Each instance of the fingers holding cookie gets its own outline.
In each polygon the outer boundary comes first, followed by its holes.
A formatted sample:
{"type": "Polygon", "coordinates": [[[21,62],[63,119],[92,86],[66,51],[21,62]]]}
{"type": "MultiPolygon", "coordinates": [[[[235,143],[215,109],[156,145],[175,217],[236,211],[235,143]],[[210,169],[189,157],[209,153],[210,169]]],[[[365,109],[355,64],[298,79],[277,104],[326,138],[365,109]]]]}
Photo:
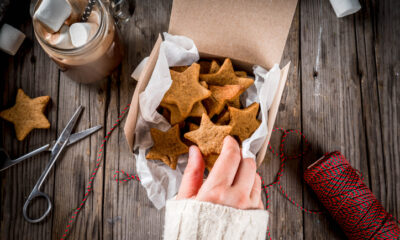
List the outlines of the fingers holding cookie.
{"type": "MultiPolygon", "coordinates": [[[[172,84],[169,90],[165,94],[161,103],[162,110],[163,114],[172,126],[179,125],[179,139],[174,141],[180,140],[188,146],[194,144],[198,146],[202,155],[206,168],[210,171],[214,168],[220,165],[231,165],[237,169],[240,160],[235,157],[224,156],[225,154],[229,155],[231,151],[225,152],[220,156],[221,151],[223,147],[224,138],[229,135],[233,136],[240,142],[250,137],[259,126],[260,122],[257,118],[259,108],[259,104],[255,103],[247,108],[242,108],[240,100],[240,95],[250,86],[254,83],[254,80],[248,77],[246,72],[242,71],[235,71],[231,61],[228,57],[220,66],[217,60],[208,61],[202,60],[189,66],[185,66],[171,67],[171,71],[172,84]],[[222,159],[220,164],[218,159],[222,159]]],[[[174,168],[176,156],[167,155],[165,151],[162,156],[157,155],[156,159],[162,160],[168,165],[174,168]]],[[[151,154],[147,155],[149,160],[151,155],[154,157],[155,152],[150,150],[151,154]]],[[[217,170],[218,175],[226,175],[223,171],[217,170]]],[[[234,141],[238,148],[240,147],[232,137],[229,141],[234,141]]],[[[234,177],[230,176],[232,184],[234,177]]],[[[154,145],[160,145],[156,149],[162,145],[159,143],[154,145]]],[[[179,142],[177,146],[183,146],[179,142]]]]}

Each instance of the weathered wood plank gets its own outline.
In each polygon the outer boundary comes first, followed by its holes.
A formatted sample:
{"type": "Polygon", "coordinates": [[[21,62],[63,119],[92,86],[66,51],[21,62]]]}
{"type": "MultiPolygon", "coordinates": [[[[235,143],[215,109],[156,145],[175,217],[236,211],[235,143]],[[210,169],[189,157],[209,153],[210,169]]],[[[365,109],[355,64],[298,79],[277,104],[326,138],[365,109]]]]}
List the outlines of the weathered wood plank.
{"type": "MultiPolygon", "coordinates": [[[[300,81],[300,58],[299,39],[300,9],[298,5],[291,27],[281,63],[281,67],[285,65],[291,60],[291,66],[282,98],[275,126],[290,129],[301,129],[301,104],[300,81]]],[[[270,212],[269,227],[272,239],[303,239],[303,213],[284,198],[277,188],[272,188],[269,194],[270,200],[270,212]]],[[[286,166],[284,175],[282,178],[282,185],[289,195],[301,205],[302,203],[302,166],[300,160],[289,160],[286,166]]],[[[268,151],[265,161],[260,167],[260,172],[267,184],[275,179],[280,163],[280,159],[268,151]]],[[[295,154],[301,152],[300,137],[293,135],[288,138],[285,154],[295,154]]],[[[275,149],[279,151],[280,138],[283,133],[277,132],[272,134],[271,144],[275,149]]]]}
{"type": "Polygon", "coordinates": [[[400,34],[400,2],[395,0],[389,1],[372,1],[371,9],[374,13],[373,20],[375,36],[374,40],[375,44],[375,57],[377,72],[377,82],[378,90],[380,115],[383,149],[383,158],[379,159],[370,159],[370,165],[371,169],[378,169],[374,171],[374,181],[372,181],[373,190],[381,200],[385,209],[398,217],[400,216],[400,152],[400,96],[400,34]]]}
{"type": "Polygon", "coordinates": [[[379,199],[381,193],[386,195],[386,193],[381,192],[379,188],[385,188],[384,175],[378,173],[383,172],[384,160],[382,142],[380,111],[377,80],[376,76],[375,53],[374,44],[373,21],[374,12],[372,11],[370,1],[362,1],[361,3],[364,8],[359,14],[355,15],[355,26],[357,42],[357,62],[358,72],[362,93],[363,115],[363,121],[365,122],[366,132],[366,140],[367,144],[370,176],[370,180],[369,184],[375,194],[379,199]]]}
{"type": "MultiPolygon", "coordinates": [[[[361,0],[363,9],[355,15],[340,19],[336,18],[328,1],[316,1],[306,0],[299,3],[286,47],[282,64],[292,61],[292,66],[281,104],[276,126],[288,128],[302,129],[312,144],[312,153],[306,157],[304,164],[296,161],[289,161],[282,183],[289,195],[299,203],[311,209],[320,207],[312,194],[306,186],[302,194],[301,170],[326,151],[339,150],[343,152],[355,168],[360,169],[376,196],[381,199],[388,211],[400,217],[399,154],[400,119],[398,102],[399,90],[399,39],[400,3],[395,0],[385,1],[361,0]]],[[[138,2],[136,11],[130,22],[122,30],[125,47],[125,55],[122,66],[108,79],[96,85],[80,85],[59,74],[55,65],[46,55],[34,39],[31,22],[27,11],[29,0],[22,3],[23,8],[12,19],[12,23],[26,33],[28,39],[14,58],[0,53],[1,64],[0,69],[1,110],[13,105],[17,88],[21,87],[31,96],[50,95],[53,99],[46,113],[52,125],[51,130],[34,130],[22,144],[16,141],[12,125],[0,120],[0,143],[15,157],[55,138],[65,125],[78,105],[82,104],[86,107],[76,130],[81,130],[99,124],[106,125],[105,129],[69,148],[63,155],[42,189],[52,197],[54,205],[53,214],[42,223],[33,225],[26,222],[22,216],[22,205],[48,160],[48,156],[43,154],[1,173],[0,239],[58,239],[64,230],[72,212],[80,204],[90,175],[95,167],[97,151],[106,131],[110,129],[120,112],[130,100],[136,84],[130,77],[132,70],[151,50],[158,34],[167,29],[172,1],[138,2]]],[[[69,239],[161,239],[164,212],[156,210],[147,198],[147,194],[137,181],[118,184],[112,178],[114,171],[120,169],[135,174],[135,162],[127,147],[122,129],[118,129],[112,136],[105,152],[106,158],[94,183],[94,190],[71,230],[69,239]]],[[[340,239],[344,236],[330,217],[303,214],[274,189],[270,194],[270,226],[272,238],[293,239],[340,239]]],[[[259,170],[267,182],[272,181],[279,166],[279,160],[270,154],[259,170]]],[[[288,153],[298,152],[298,141],[293,136],[288,143],[288,153]]],[[[32,208],[32,214],[36,216],[45,208],[42,201],[32,208]]],[[[279,134],[274,134],[271,143],[276,147],[279,140],[279,134]]]]}
{"type": "MultiPolygon", "coordinates": [[[[107,146],[105,180],[103,226],[105,239],[161,239],[163,229],[164,211],[158,211],[147,198],[147,194],[143,187],[137,181],[131,181],[128,183],[116,183],[113,178],[113,175],[116,170],[123,170],[129,173],[135,173],[135,161],[127,145],[123,131],[123,128],[119,128],[112,136],[107,146]]],[[[134,89],[135,82],[130,76],[135,66],[146,56],[150,53],[159,34],[167,30],[172,1],[142,2],[137,2],[136,11],[130,22],[124,27],[123,32],[127,32],[130,34],[124,34],[125,50],[126,54],[124,58],[120,74],[112,78],[110,89],[110,100],[106,117],[107,121],[108,129],[112,126],[123,108],[130,102],[134,89]]]]}
{"type": "MultiPolygon", "coordinates": [[[[362,115],[360,81],[357,70],[357,57],[354,24],[354,16],[338,19],[327,1],[301,1],[301,51],[302,73],[302,117],[303,131],[312,145],[312,152],[305,158],[305,167],[320,157],[323,153],[336,150],[341,151],[349,160],[353,167],[361,170],[368,182],[368,167],[366,151],[365,130],[362,115]]],[[[304,214],[304,239],[340,239],[344,237],[341,231],[329,216],[319,216],[304,214]]],[[[314,197],[306,186],[305,191],[304,206],[313,209],[319,208],[314,197]]]]}
{"type": "MultiPolygon", "coordinates": [[[[74,210],[80,205],[85,193],[84,191],[88,183],[96,164],[97,153],[104,135],[104,129],[92,135],[69,147],[57,163],[55,171],[54,210],[52,238],[59,239],[62,235],[74,210]]],[[[85,108],[74,131],[80,131],[98,125],[104,125],[104,113],[106,101],[106,80],[96,85],[85,85],[74,82],[62,73],[60,77],[59,110],[58,132],[61,132],[79,105],[85,106],[85,108]]],[[[79,214],[74,223],[71,232],[69,232],[69,239],[102,239],[102,225],[103,173],[103,169],[101,166],[92,185],[93,189],[84,207],[79,214]]]]}
{"type": "MultiPolygon", "coordinates": [[[[33,130],[22,143],[16,140],[14,130],[11,124],[2,121],[2,131],[3,145],[9,152],[12,157],[16,157],[34,149],[47,143],[54,139],[57,122],[57,110],[56,106],[58,91],[58,71],[55,65],[45,54],[40,48],[39,44],[34,40],[33,29],[28,13],[29,5],[29,1],[19,2],[18,8],[12,8],[16,10],[22,14],[7,20],[12,24],[26,34],[27,38],[18,53],[14,57],[2,56],[2,59],[8,59],[8,65],[5,71],[2,75],[4,86],[2,93],[2,109],[9,107],[14,104],[16,93],[18,88],[22,88],[30,97],[36,97],[45,95],[49,95],[52,99],[47,108],[46,114],[51,124],[50,130],[33,130]],[[42,68],[46,65],[46,69],[42,68]]],[[[22,208],[27,196],[29,195],[33,187],[42,173],[49,157],[48,153],[44,153],[27,160],[1,173],[2,177],[1,224],[0,239],[45,239],[50,236],[52,226],[51,215],[43,222],[39,224],[31,224],[25,221],[22,215],[22,208]]],[[[46,206],[45,202],[40,200],[33,203],[29,212],[31,217],[37,217],[44,212],[46,206]]],[[[53,190],[53,175],[51,174],[41,190],[52,196],[53,190]]]]}

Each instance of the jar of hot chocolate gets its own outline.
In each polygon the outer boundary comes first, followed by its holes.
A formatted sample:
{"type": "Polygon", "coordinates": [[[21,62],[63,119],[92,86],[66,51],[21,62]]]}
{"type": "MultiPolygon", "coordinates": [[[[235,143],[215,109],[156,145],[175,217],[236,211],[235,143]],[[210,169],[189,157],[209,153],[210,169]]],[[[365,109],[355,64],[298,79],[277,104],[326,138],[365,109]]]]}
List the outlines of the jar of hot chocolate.
{"type": "Polygon", "coordinates": [[[88,1],[80,0],[39,0],[36,5],[33,19],[33,23],[35,35],[39,43],[50,58],[54,60],[65,74],[70,78],[78,82],[85,83],[92,83],[101,80],[107,76],[120,64],[123,54],[119,30],[110,12],[108,3],[101,0],[92,0],[91,10],[85,19],[82,15],[87,7],[88,1]],[[61,17],[66,12],[65,20],[61,17]],[[61,14],[56,14],[58,10],[61,14]]]}

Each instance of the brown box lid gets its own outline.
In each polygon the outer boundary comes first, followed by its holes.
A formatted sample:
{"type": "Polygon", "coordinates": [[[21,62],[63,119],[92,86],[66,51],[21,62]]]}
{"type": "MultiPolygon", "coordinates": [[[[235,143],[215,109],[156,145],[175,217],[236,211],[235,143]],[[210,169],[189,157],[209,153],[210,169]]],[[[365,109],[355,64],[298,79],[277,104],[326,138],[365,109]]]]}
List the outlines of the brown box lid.
{"type": "Polygon", "coordinates": [[[272,68],[273,64],[280,63],[287,37],[297,4],[297,0],[224,0],[220,1],[214,0],[174,0],[171,15],[169,27],[169,33],[173,34],[186,36],[194,40],[199,52],[210,55],[227,57],[247,63],[252,64],[257,64],[268,69],[272,68]]]}

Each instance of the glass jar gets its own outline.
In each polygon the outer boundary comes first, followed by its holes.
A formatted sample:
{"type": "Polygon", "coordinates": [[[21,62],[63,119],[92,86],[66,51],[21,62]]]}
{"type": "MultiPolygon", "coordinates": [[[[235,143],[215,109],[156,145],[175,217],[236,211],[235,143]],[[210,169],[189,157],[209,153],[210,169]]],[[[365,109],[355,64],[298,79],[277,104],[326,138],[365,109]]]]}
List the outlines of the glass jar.
{"type": "MultiPolygon", "coordinates": [[[[39,43],[50,58],[54,60],[65,74],[70,78],[78,82],[85,83],[92,83],[102,79],[107,76],[120,64],[123,55],[123,51],[120,39],[120,34],[114,20],[109,11],[108,4],[103,3],[102,0],[97,0],[93,9],[99,12],[99,26],[95,34],[87,43],[80,47],[68,48],[70,49],[59,48],[49,43],[46,39],[46,34],[50,34],[46,30],[38,21],[34,19],[33,23],[35,35],[39,43]]],[[[38,1],[36,5],[35,10],[37,9],[41,1],[38,1]]],[[[68,0],[71,2],[77,0],[68,0]]]]}

